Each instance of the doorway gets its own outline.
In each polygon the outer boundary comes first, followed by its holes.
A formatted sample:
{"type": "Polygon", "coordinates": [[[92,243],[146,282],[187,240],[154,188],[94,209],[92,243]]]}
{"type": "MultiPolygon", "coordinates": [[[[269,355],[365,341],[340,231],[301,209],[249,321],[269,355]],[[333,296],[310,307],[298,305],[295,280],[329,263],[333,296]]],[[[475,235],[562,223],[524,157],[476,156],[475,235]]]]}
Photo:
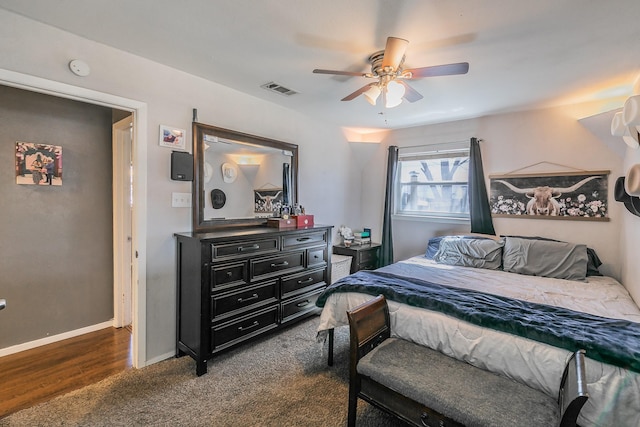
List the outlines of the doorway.
{"type": "Polygon", "coordinates": [[[133,367],[140,368],[146,365],[146,239],[147,151],[147,104],[138,101],[88,89],[7,70],[0,69],[0,84],[26,90],[108,107],[131,112],[133,122],[131,160],[132,170],[135,177],[132,183],[132,198],[134,208],[131,212],[131,247],[133,252],[131,270],[131,278],[132,324],[136,326],[133,330],[133,367]]]}

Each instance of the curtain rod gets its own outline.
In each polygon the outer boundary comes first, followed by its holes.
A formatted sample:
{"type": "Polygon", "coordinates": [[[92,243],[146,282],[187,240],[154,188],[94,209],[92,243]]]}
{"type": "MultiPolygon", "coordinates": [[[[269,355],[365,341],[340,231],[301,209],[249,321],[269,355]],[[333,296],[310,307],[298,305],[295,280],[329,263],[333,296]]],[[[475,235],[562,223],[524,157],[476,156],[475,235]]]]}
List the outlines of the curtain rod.
{"type": "MultiPolygon", "coordinates": [[[[450,141],[432,144],[425,144],[409,146],[402,146],[397,148],[400,150],[404,149],[417,148],[423,148],[430,147],[438,145],[454,144],[461,143],[467,143],[470,141],[468,140],[460,140],[456,141],[450,141]]],[[[485,140],[478,138],[478,142],[482,142],[485,140]]]]}

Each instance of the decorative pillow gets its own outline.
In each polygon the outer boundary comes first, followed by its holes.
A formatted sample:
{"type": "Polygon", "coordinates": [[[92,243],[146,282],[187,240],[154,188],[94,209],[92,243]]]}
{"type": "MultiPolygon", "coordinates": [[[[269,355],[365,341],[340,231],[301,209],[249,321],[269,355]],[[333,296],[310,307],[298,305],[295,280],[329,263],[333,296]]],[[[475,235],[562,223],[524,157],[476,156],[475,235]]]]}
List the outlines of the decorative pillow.
{"type": "Polygon", "coordinates": [[[505,237],[502,262],[504,271],[528,275],[547,277],[570,280],[586,281],[587,261],[587,249],[585,245],[547,240],[510,237],[505,237]]]}
{"type": "Polygon", "coordinates": [[[490,269],[500,269],[501,266],[503,241],[484,238],[474,238],[470,236],[461,236],[459,237],[444,237],[440,242],[439,248],[433,259],[437,262],[442,264],[471,267],[490,269]]]}
{"type": "MultiPolygon", "coordinates": [[[[587,258],[588,256],[586,276],[603,276],[599,271],[599,267],[603,264],[599,258],[594,249],[587,247],[587,258]]],[[[550,241],[557,242],[563,242],[559,240],[536,236],[501,236],[504,237],[510,237],[523,239],[536,240],[550,241]]]]}

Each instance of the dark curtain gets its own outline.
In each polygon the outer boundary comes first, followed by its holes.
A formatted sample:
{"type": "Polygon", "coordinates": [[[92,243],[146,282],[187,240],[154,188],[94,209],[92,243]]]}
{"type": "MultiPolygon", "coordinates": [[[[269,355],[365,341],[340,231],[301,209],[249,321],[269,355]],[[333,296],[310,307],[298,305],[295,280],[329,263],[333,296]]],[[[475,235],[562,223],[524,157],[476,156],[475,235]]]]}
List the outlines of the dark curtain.
{"type": "Polygon", "coordinates": [[[290,193],[291,189],[290,180],[290,165],[287,163],[283,163],[283,205],[286,206],[290,205],[290,193]]]}
{"type": "Polygon", "coordinates": [[[393,249],[392,224],[391,220],[393,205],[393,198],[395,179],[397,171],[398,153],[398,146],[389,146],[388,152],[387,173],[384,210],[383,217],[383,227],[381,243],[380,263],[379,268],[390,264],[394,262],[393,249]]]}
{"type": "Polygon", "coordinates": [[[493,226],[490,207],[488,198],[483,169],[479,140],[473,136],[470,141],[470,162],[468,179],[469,201],[469,205],[471,228],[471,233],[478,233],[495,235],[496,234],[493,226]]]}

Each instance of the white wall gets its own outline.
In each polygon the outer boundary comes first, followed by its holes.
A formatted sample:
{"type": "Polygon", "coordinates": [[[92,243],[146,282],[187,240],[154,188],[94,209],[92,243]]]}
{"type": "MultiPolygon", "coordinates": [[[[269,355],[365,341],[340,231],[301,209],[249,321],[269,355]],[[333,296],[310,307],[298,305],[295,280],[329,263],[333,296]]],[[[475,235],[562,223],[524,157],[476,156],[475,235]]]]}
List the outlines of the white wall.
{"type": "Polygon", "coordinates": [[[0,68],[86,88],[146,103],[148,107],[147,176],[147,277],[146,360],[152,360],[175,351],[175,245],[173,233],[191,230],[191,209],[171,208],[171,192],[191,192],[191,183],[170,181],[170,149],[158,146],[159,124],[188,129],[187,141],[191,140],[192,109],[197,108],[200,122],[293,143],[299,144],[299,197],[307,212],[315,215],[316,223],[336,225],[355,221],[359,214],[359,202],[351,196],[356,189],[343,185],[360,180],[358,172],[351,168],[352,152],[341,131],[335,126],[302,116],[295,112],[202,79],[29,20],[0,9],[0,68]],[[91,65],[91,76],[78,78],[68,70],[68,61],[79,57],[91,65]]]}
{"type": "MultiPolygon", "coordinates": [[[[494,226],[498,234],[515,234],[544,236],[577,243],[584,243],[595,249],[604,264],[601,271],[618,279],[622,277],[625,256],[630,248],[622,249],[619,243],[623,225],[626,234],[633,233],[635,238],[640,235],[640,226],[630,227],[629,222],[640,223],[640,218],[631,218],[621,204],[614,201],[613,192],[616,178],[622,174],[622,159],[581,125],[577,120],[579,105],[515,113],[494,115],[481,118],[392,131],[371,161],[376,165],[363,170],[363,193],[372,193],[377,188],[384,188],[384,177],[386,166],[386,145],[408,146],[466,140],[473,136],[483,139],[481,146],[485,176],[489,185],[488,178],[489,174],[504,174],[542,162],[548,162],[520,171],[525,173],[568,171],[572,168],[586,170],[610,170],[609,183],[609,222],[556,220],[508,219],[494,218],[494,226]]],[[[425,252],[428,238],[437,235],[470,231],[470,224],[436,223],[397,220],[393,222],[394,232],[394,253],[396,260],[425,252]]],[[[364,201],[363,212],[371,215],[369,221],[377,230],[381,230],[381,214],[384,195],[377,191],[376,196],[364,201]]],[[[636,285],[631,280],[640,270],[637,262],[626,266],[624,280],[632,291],[636,285]]],[[[640,161],[640,152],[635,152],[636,161],[640,161]]]]}

